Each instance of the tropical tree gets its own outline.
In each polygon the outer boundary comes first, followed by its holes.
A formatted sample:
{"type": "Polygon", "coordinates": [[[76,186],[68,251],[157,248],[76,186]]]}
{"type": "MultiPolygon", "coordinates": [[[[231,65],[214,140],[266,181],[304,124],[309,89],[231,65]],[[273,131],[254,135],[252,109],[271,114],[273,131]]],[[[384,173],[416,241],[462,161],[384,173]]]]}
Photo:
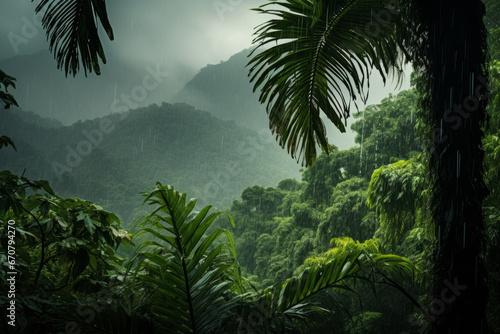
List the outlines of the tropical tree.
{"type": "MultiPolygon", "coordinates": [[[[157,206],[142,224],[145,228],[137,233],[136,237],[147,234],[151,236],[136,249],[136,253],[128,261],[128,266],[139,280],[147,284],[154,293],[151,309],[157,320],[160,332],[193,333],[211,333],[222,326],[233,315],[231,311],[236,301],[230,296],[230,291],[241,291],[241,278],[237,264],[234,241],[229,231],[224,229],[217,229],[208,235],[204,235],[221,212],[210,212],[211,206],[205,207],[195,215],[193,211],[197,201],[193,199],[186,204],[186,194],[179,193],[170,186],[164,187],[158,182],[156,188],[146,196],[144,203],[157,206]],[[228,242],[215,243],[221,234],[225,234],[228,242]]],[[[230,218],[233,227],[235,222],[230,218]]]]}
{"type": "Polygon", "coordinates": [[[488,81],[486,30],[482,20],[485,10],[480,0],[403,1],[346,0],[327,1],[282,0],[263,5],[255,10],[274,17],[257,28],[255,42],[258,46],[250,63],[250,73],[256,89],[261,88],[260,101],[267,104],[270,126],[282,146],[308,166],[315,162],[317,144],[328,153],[329,147],[321,117],[325,116],[341,130],[345,130],[345,119],[349,116],[350,102],[359,96],[365,97],[366,80],[370,70],[375,67],[384,77],[390,72],[401,73],[401,56],[412,62],[420,78],[419,90],[423,93],[421,103],[431,128],[428,144],[432,176],[432,207],[436,239],[433,294],[437,301],[452,288],[461,295],[452,302],[436,305],[433,310],[432,329],[439,333],[488,333],[485,312],[488,296],[483,257],[485,239],[482,202],[487,193],[483,177],[482,125],[484,121],[488,81]]]}
{"type": "Polygon", "coordinates": [[[367,202],[368,208],[375,208],[380,218],[381,225],[378,234],[383,236],[383,239],[393,247],[400,242],[402,237],[412,228],[416,221],[419,214],[418,210],[427,204],[424,194],[424,176],[421,174],[424,169],[420,162],[414,158],[407,161],[402,160],[398,162],[378,168],[373,173],[368,190],[367,202]]]}
{"type": "MultiPolygon", "coordinates": [[[[0,176],[0,285],[3,291],[8,291],[13,276],[18,283],[15,293],[16,326],[8,326],[9,318],[2,319],[1,325],[4,333],[47,333],[52,331],[61,332],[69,322],[75,330],[82,330],[87,333],[96,333],[98,324],[103,325],[107,321],[100,321],[102,314],[102,306],[112,300],[105,313],[115,318],[115,328],[105,330],[109,333],[116,333],[128,323],[130,328],[131,310],[128,319],[124,312],[125,307],[119,303],[126,289],[120,281],[119,264],[122,261],[115,252],[119,245],[131,243],[129,234],[121,228],[117,216],[92,203],[77,198],[63,199],[56,195],[46,181],[32,181],[24,177],[19,177],[7,171],[1,171],[0,176]],[[100,296],[105,288],[107,296],[94,298],[91,306],[85,304],[86,296],[100,296]],[[96,314],[98,319],[93,321],[96,314]]],[[[0,305],[4,308],[12,304],[12,294],[0,296],[0,305]]],[[[136,309],[134,313],[134,324],[137,324],[142,310],[136,309]]],[[[135,307],[139,304],[129,303],[135,307]]]]}
{"type": "MultiPolygon", "coordinates": [[[[336,246],[321,256],[308,259],[297,275],[283,282],[278,282],[262,290],[249,291],[244,279],[240,276],[232,234],[227,230],[218,228],[209,233],[211,225],[222,212],[213,211],[210,205],[197,212],[193,211],[197,199],[186,200],[186,195],[158,182],[156,187],[146,195],[145,202],[156,207],[142,222],[143,228],[135,234],[135,239],[145,235],[150,236],[138,246],[134,255],[125,264],[129,270],[129,278],[145,284],[147,293],[152,295],[151,310],[159,333],[171,332],[180,333],[302,333],[306,325],[315,325],[313,315],[319,313],[331,313],[329,309],[320,306],[312,298],[325,289],[351,291],[350,284],[353,280],[397,282],[406,277],[414,277],[416,270],[409,260],[398,256],[380,254],[377,243],[371,241],[361,245],[348,238],[337,241],[336,246]]],[[[232,226],[234,220],[229,216],[232,226]]]]}

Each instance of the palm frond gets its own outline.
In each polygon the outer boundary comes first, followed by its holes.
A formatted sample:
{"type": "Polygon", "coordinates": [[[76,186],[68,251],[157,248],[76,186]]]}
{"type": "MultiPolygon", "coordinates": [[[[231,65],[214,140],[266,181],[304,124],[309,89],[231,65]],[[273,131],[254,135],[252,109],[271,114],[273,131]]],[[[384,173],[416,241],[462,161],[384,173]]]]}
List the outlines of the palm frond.
{"type": "Polygon", "coordinates": [[[389,278],[396,282],[409,277],[413,277],[417,269],[408,259],[394,255],[380,254],[376,242],[356,243],[351,238],[335,239],[336,247],[329,251],[324,256],[309,258],[305,263],[305,268],[299,276],[292,278],[281,284],[276,285],[259,293],[254,293],[246,299],[253,299],[252,303],[247,302],[244,308],[243,315],[239,327],[244,328],[250,333],[258,333],[264,328],[281,328],[288,329],[293,328],[292,320],[308,321],[308,316],[313,312],[321,312],[330,313],[332,312],[309,301],[311,297],[326,289],[337,289],[349,291],[353,291],[350,284],[354,280],[362,280],[374,284],[378,277],[384,279],[389,278]],[[264,320],[250,328],[248,324],[253,322],[249,317],[257,312],[264,320]]]}
{"type": "MultiPolygon", "coordinates": [[[[139,236],[146,233],[157,238],[142,244],[128,263],[129,268],[139,259],[144,260],[135,267],[135,272],[141,280],[149,285],[155,292],[151,309],[157,319],[161,332],[178,333],[210,333],[232,315],[232,310],[236,304],[236,299],[232,298],[231,290],[239,291],[241,279],[236,261],[234,240],[228,230],[218,229],[207,235],[207,229],[222,212],[210,212],[211,206],[204,207],[193,219],[188,220],[197,200],[193,199],[186,204],[186,194],[179,193],[170,186],[164,186],[157,182],[157,187],[147,195],[145,202],[159,206],[152,214],[148,215],[145,223],[152,227],[146,227],[135,236],[139,236]],[[221,235],[225,235],[228,242],[216,244],[221,235]]],[[[230,219],[234,227],[234,222],[230,219]]]]}
{"type": "Polygon", "coordinates": [[[271,130],[275,133],[282,147],[286,147],[290,154],[307,165],[313,164],[316,157],[316,145],[318,144],[328,153],[329,147],[325,129],[320,116],[325,115],[340,131],[345,132],[346,121],[350,113],[351,101],[366,100],[369,72],[374,67],[381,73],[385,81],[387,74],[393,72],[400,74],[402,61],[394,33],[394,21],[388,20],[376,24],[378,30],[375,34],[368,31],[374,15],[385,8],[391,2],[376,0],[344,0],[332,1],[310,0],[273,1],[254,10],[264,14],[268,14],[274,17],[257,28],[256,37],[253,42],[258,47],[251,53],[262,50],[249,61],[251,80],[254,84],[254,91],[261,87],[260,101],[267,104],[271,130]]]}
{"type": "Polygon", "coordinates": [[[42,25],[45,30],[50,43],[50,49],[57,61],[58,68],[64,68],[65,75],[72,74],[74,77],[79,70],[81,62],[85,75],[93,70],[98,76],[100,73],[99,58],[105,65],[106,59],[97,28],[97,16],[111,41],[114,39],[113,31],[108,18],[106,8],[105,0],[41,0],[36,8],[36,13],[45,10],[42,20],[42,25]]]}

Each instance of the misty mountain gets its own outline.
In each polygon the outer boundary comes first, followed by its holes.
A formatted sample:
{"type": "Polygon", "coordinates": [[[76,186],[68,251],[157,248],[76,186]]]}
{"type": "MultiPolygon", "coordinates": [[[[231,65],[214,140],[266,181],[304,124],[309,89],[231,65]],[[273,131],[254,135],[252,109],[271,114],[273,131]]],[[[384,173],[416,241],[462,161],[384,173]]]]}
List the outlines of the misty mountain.
{"type": "Polygon", "coordinates": [[[104,116],[114,112],[122,112],[151,104],[166,101],[176,93],[193,75],[192,70],[162,63],[150,64],[145,64],[141,67],[135,67],[115,56],[109,54],[107,64],[100,67],[102,73],[99,77],[92,73],[85,77],[83,72],[74,77],[65,77],[64,72],[58,69],[56,62],[47,49],[34,54],[14,57],[8,59],[0,60],[0,67],[3,71],[17,79],[16,86],[11,92],[24,110],[32,111],[44,117],[55,119],[68,126],[79,120],[91,119],[104,116]]]}
{"type": "Polygon", "coordinates": [[[63,196],[75,196],[87,199],[121,215],[127,222],[138,213],[130,208],[137,208],[142,199],[138,192],[146,191],[158,181],[164,184],[169,184],[193,197],[199,198],[199,204],[215,204],[222,207],[228,207],[234,199],[238,198],[244,188],[253,185],[274,186],[283,178],[299,177],[299,165],[280,148],[269,134],[257,132],[237,126],[233,121],[222,121],[205,112],[184,104],[168,104],[164,103],[100,118],[78,122],[70,126],[47,127],[50,121],[29,123],[23,122],[22,112],[2,110],[0,132],[12,138],[17,147],[18,153],[11,148],[0,149],[0,170],[7,169],[34,179],[47,179],[57,193],[63,196]]]}
{"type": "MultiPolygon", "coordinates": [[[[37,127],[48,128],[46,129],[55,128],[60,128],[64,126],[61,122],[55,119],[43,117],[31,111],[25,111],[21,109],[17,108],[14,112],[15,116],[19,117],[22,121],[28,124],[36,125],[37,127]]],[[[6,112],[1,114],[2,118],[0,119],[1,123],[8,122],[6,118],[10,116],[10,114],[6,112]]]]}
{"type": "MultiPolygon", "coordinates": [[[[183,102],[210,112],[214,115],[224,120],[233,120],[238,124],[257,131],[264,129],[269,129],[269,123],[265,105],[259,102],[259,91],[253,92],[253,85],[250,81],[248,65],[250,49],[246,49],[234,55],[228,60],[215,65],[207,65],[172,98],[172,102],[183,102]]],[[[354,133],[347,129],[348,133],[343,134],[332,125],[330,121],[325,120],[330,142],[342,149],[346,149],[354,145],[354,133]]]]}
{"type": "Polygon", "coordinates": [[[207,110],[215,116],[224,120],[233,120],[237,123],[254,130],[268,129],[268,119],[265,110],[265,106],[258,101],[258,92],[253,93],[253,85],[250,80],[246,66],[249,60],[248,56],[250,49],[245,49],[219,64],[206,66],[173,97],[172,102],[183,102],[204,110],[207,110]]]}
{"type": "MultiPolygon", "coordinates": [[[[138,68],[122,61],[118,57],[111,55],[108,63],[101,68],[102,74],[98,76],[91,74],[86,77],[82,75],[66,78],[61,70],[57,70],[55,61],[47,50],[28,56],[18,56],[0,61],[0,68],[17,79],[17,89],[11,91],[23,109],[33,111],[42,116],[58,120],[67,126],[79,120],[91,119],[146,106],[153,103],[161,104],[164,100],[171,103],[186,103],[202,110],[206,110],[221,120],[233,120],[239,125],[257,131],[262,131],[269,128],[265,106],[258,101],[259,92],[253,92],[253,86],[248,75],[249,49],[245,49],[219,64],[205,66],[193,77],[192,70],[163,62],[148,65],[138,68]]],[[[341,149],[346,149],[354,145],[354,134],[349,128],[353,121],[351,117],[348,121],[347,133],[342,134],[325,118],[329,141],[341,149]]],[[[376,83],[367,103],[376,103],[391,90],[376,83]]],[[[352,112],[357,111],[353,105],[352,112]]],[[[374,73],[375,82],[378,76],[374,73]]]]}
{"type": "MultiPolygon", "coordinates": [[[[183,102],[207,111],[224,120],[234,120],[237,124],[257,131],[269,128],[268,118],[266,112],[266,106],[259,102],[259,91],[253,92],[253,84],[248,76],[250,66],[246,66],[251,58],[248,57],[251,49],[245,49],[227,60],[214,65],[208,65],[200,70],[178,93],[174,95],[171,101],[176,102],[183,102]]],[[[350,126],[355,120],[351,116],[347,121],[346,133],[342,133],[325,117],[323,119],[327,130],[329,142],[342,149],[347,149],[355,145],[354,141],[355,133],[350,130],[350,126]]],[[[370,94],[365,104],[360,102],[358,106],[361,111],[366,105],[377,104],[390,92],[394,93],[396,86],[390,79],[386,86],[382,83],[382,79],[378,73],[374,71],[371,77],[370,94]]],[[[409,89],[409,78],[405,78],[398,89],[409,89]]],[[[359,110],[352,103],[351,108],[351,114],[359,110]]]]}

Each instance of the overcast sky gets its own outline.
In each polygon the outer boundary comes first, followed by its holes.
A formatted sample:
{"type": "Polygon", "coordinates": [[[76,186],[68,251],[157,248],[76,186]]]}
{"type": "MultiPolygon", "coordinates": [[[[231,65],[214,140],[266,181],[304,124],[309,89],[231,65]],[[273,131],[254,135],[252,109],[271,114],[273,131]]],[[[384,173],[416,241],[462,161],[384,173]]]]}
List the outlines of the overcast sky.
{"type": "MultiPolygon", "coordinates": [[[[114,31],[115,40],[110,42],[99,26],[108,63],[131,65],[143,71],[146,65],[152,66],[159,65],[170,74],[170,78],[182,85],[207,64],[217,64],[244,49],[250,47],[255,28],[270,18],[251,10],[269,1],[266,0],[108,0],[107,5],[110,21],[114,31]]],[[[48,48],[45,33],[40,27],[40,19],[33,14],[38,0],[33,3],[29,0],[0,0],[0,60],[18,55],[32,54],[48,48]]],[[[390,92],[394,92],[395,84],[389,84],[384,87],[378,74],[374,72],[371,83],[369,104],[377,103],[390,92]]],[[[402,89],[409,88],[409,70],[408,74],[402,89]]]]}
{"type": "MultiPolygon", "coordinates": [[[[129,0],[107,0],[108,13],[115,35],[115,42],[105,42],[105,52],[112,57],[117,56],[132,63],[157,62],[179,63],[181,65],[196,69],[228,59],[232,55],[250,46],[254,27],[265,20],[263,16],[250,10],[265,2],[264,0],[149,0],[145,1],[129,0]]],[[[16,55],[29,54],[48,48],[48,43],[45,38],[45,32],[37,27],[37,19],[33,17],[35,4],[28,0],[0,0],[0,59],[12,57],[16,55]]],[[[102,39],[108,38],[101,33],[102,39]]]]}

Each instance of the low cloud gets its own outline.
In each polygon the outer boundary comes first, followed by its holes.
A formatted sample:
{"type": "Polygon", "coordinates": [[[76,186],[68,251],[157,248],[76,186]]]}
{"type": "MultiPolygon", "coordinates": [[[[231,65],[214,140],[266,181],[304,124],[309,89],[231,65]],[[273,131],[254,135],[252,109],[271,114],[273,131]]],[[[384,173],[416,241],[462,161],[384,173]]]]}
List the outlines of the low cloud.
{"type": "MultiPolygon", "coordinates": [[[[172,1],[154,0],[146,2],[140,2],[132,0],[110,0],[108,4],[108,13],[115,32],[115,42],[104,41],[105,49],[110,60],[116,57],[123,61],[140,66],[145,63],[156,63],[167,62],[194,69],[198,69],[209,63],[217,63],[250,46],[254,27],[265,20],[262,16],[250,10],[262,4],[264,0],[176,0],[172,1]]],[[[12,44],[12,33],[23,36],[23,28],[26,29],[26,20],[33,21],[35,4],[22,1],[0,0],[3,16],[0,22],[0,60],[18,55],[31,54],[49,47],[43,30],[34,36],[30,36],[29,41],[18,42],[17,49],[12,44]]],[[[101,34],[104,40],[106,34],[101,34]]]]}

